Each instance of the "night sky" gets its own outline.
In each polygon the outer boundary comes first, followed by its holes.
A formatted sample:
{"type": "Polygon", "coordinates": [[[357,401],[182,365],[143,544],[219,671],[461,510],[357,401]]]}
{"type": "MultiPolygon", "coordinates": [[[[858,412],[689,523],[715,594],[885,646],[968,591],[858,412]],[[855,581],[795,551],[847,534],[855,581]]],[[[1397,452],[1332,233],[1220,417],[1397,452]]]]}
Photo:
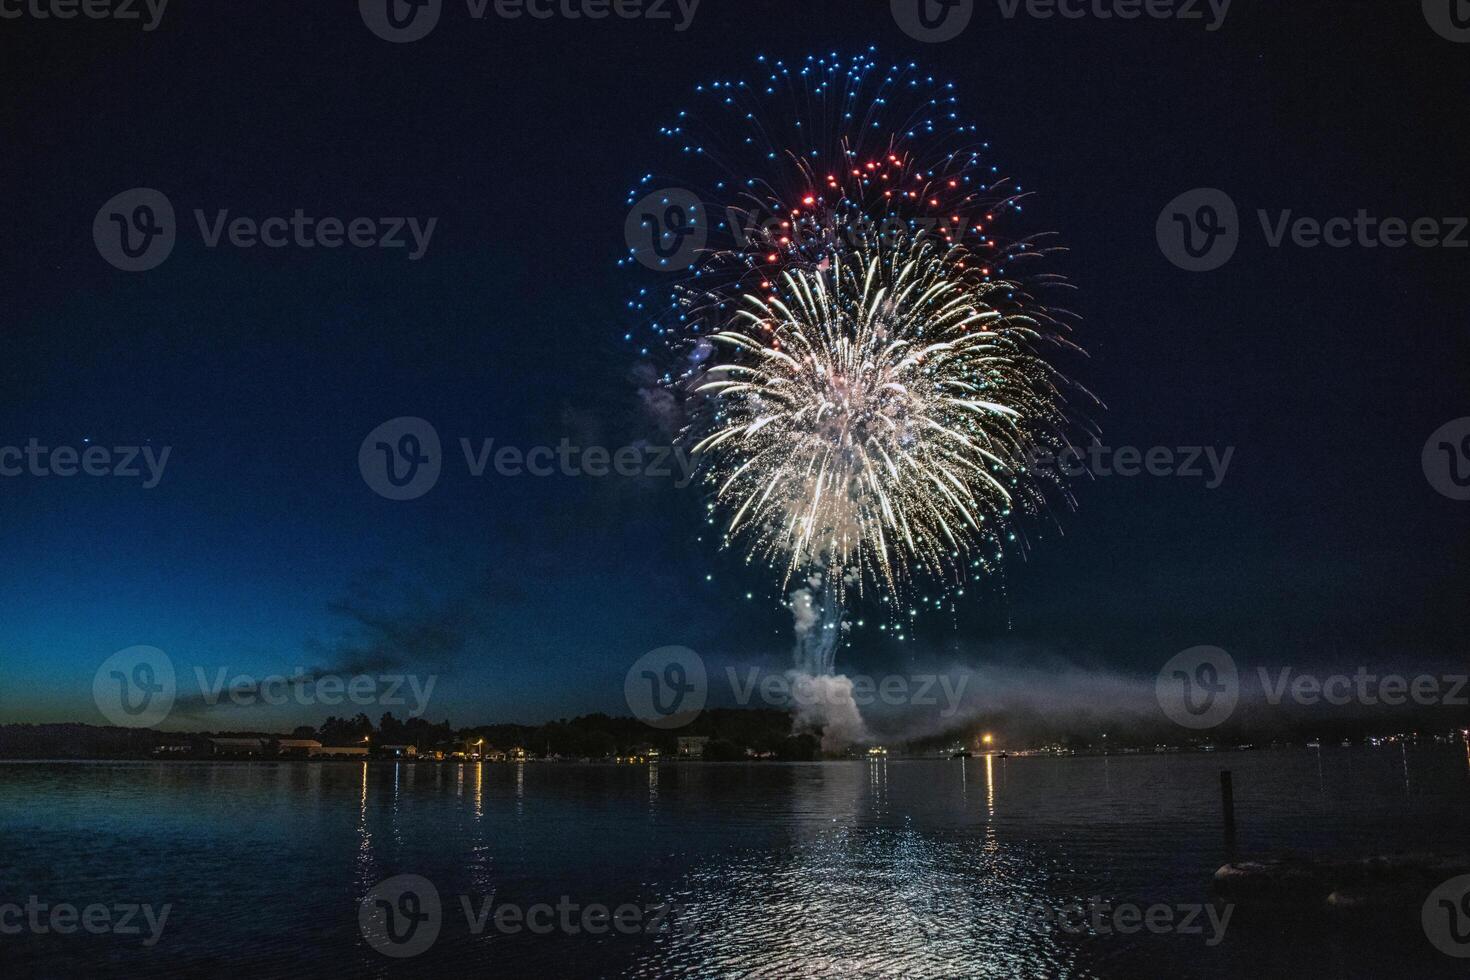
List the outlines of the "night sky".
{"type": "MultiPolygon", "coordinates": [[[[0,20],[3,344],[0,348],[0,444],[172,447],[160,485],[118,478],[1,478],[0,721],[93,721],[92,672],[112,651],[142,643],[166,650],[191,688],[194,667],[256,674],[376,664],[438,675],[431,719],[528,722],[596,710],[624,713],[623,673],[647,649],[681,643],[720,663],[786,663],[791,622],[768,573],[709,547],[699,494],[661,478],[470,477],[457,450],[460,437],[528,447],[562,440],[615,447],[657,435],[640,409],[621,255],[626,192],[664,153],[656,135],[700,82],[752,73],[757,54],[797,60],[812,52],[876,50],[953,80],[996,160],[1027,188],[1026,229],[1058,232],[1089,359],[1070,370],[1109,406],[1097,421],[1108,446],[1235,447],[1225,480],[1118,476],[1076,485],[1077,510],[1027,524],[1031,552],[954,615],[932,616],[905,642],[860,629],[838,664],[873,671],[952,663],[1068,663],[1149,678],[1177,650],[1208,642],[1253,662],[1425,668],[1464,661],[1470,505],[1435,492],[1419,462],[1429,433],[1470,411],[1470,249],[1268,247],[1254,212],[1415,218],[1468,215],[1470,49],[1431,32],[1417,2],[1236,3],[1217,32],[1197,22],[1006,19],[988,2],[956,41],[921,44],[897,29],[885,1],[704,0],[686,32],[667,21],[474,20],[453,0],[428,38],[395,46],[372,35],[351,0],[225,4],[173,0],[155,32],[113,21],[0,20]],[[428,250],[205,248],[192,209],[251,216],[438,217],[428,250]],[[1236,257],[1216,272],[1184,273],[1160,254],[1154,224],[1166,202],[1194,187],[1221,187],[1240,206],[1244,227],[1236,257]],[[430,419],[445,443],[445,474],[425,497],[397,503],[371,492],[358,471],[358,445],[376,425],[401,415],[430,419]],[[179,243],[158,269],[128,274],[101,259],[90,230],[102,202],[134,186],[163,190],[180,214],[179,243]]],[[[174,723],[183,727],[319,722],[327,711],[289,710],[174,723]]]]}

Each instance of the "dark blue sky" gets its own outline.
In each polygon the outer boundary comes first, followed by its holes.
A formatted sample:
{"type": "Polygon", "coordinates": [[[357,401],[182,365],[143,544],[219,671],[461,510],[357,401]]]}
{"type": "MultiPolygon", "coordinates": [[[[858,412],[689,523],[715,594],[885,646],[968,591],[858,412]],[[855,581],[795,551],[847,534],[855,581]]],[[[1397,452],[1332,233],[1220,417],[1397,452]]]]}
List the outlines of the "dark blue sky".
{"type": "Polygon", "coordinates": [[[1076,488],[1079,510],[1031,527],[1036,547],[999,588],[902,645],[863,632],[840,659],[873,671],[923,662],[1055,657],[1145,676],[1181,648],[1204,642],[1273,662],[1426,665],[1464,658],[1470,507],[1433,491],[1419,457],[1429,433],[1470,411],[1470,249],[1268,248],[1255,209],[1310,215],[1448,216],[1470,214],[1464,108],[1470,89],[1470,48],[1436,37],[1414,3],[1237,3],[1218,32],[1193,23],[1006,20],[987,2],[958,40],[922,45],[897,30],[884,1],[704,0],[687,32],[647,21],[474,21],[453,1],[429,38],[396,46],[372,36],[352,3],[175,4],[154,33],[110,21],[0,22],[0,188],[5,339],[0,354],[0,444],[171,446],[167,472],[156,490],[122,479],[0,479],[4,556],[0,569],[0,721],[93,720],[92,673],[107,654],[138,643],[161,647],[190,679],[196,666],[256,674],[343,663],[366,645],[440,679],[431,718],[527,721],[597,709],[622,712],[622,674],[647,649],[682,643],[718,660],[783,662],[791,639],[769,577],[704,546],[698,494],[659,479],[470,478],[457,456],[460,436],[525,446],[572,440],[616,446],[654,433],[639,413],[620,254],[626,190],[661,159],[657,134],[698,82],[750,73],[754,57],[877,49],[951,78],[1003,167],[1030,189],[1029,228],[1060,233],[1091,360],[1074,372],[1110,406],[1099,422],[1108,445],[1236,447],[1222,486],[1181,478],[1104,478],[1076,488]],[[207,249],[190,230],[159,269],[131,275],[104,263],[90,237],[94,214],[114,194],[138,186],[164,190],[187,223],[193,208],[247,215],[436,216],[439,224],[423,259],[377,250],[207,249]],[[1196,186],[1226,189],[1246,217],[1239,253],[1215,273],[1185,274],[1160,255],[1153,226],[1167,200],[1196,186]],[[446,474],[425,498],[397,503],[373,494],[357,472],[357,446],[378,423],[405,414],[430,419],[446,443],[446,474]]]}

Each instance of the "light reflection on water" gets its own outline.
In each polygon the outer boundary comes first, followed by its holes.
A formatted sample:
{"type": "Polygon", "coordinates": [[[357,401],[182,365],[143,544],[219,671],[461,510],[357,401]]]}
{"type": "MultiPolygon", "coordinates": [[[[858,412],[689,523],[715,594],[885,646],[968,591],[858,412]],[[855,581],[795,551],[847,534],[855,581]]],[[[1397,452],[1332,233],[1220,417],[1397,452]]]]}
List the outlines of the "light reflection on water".
{"type": "MultiPolygon", "coordinates": [[[[1185,936],[1071,934],[1033,926],[1037,912],[1089,899],[1196,904],[1209,900],[1209,875],[1222,860],[1217,771],[1227,765],[1235,771],[1241,850],[1364,854],[1417,848],[1470,849],[1468,755],[1457,746],[1441,750],[1339,750],[1063,759],[883,760],[819,764],[605,766],[459,763],[0,764],[0,901],[36,894],[54,901],[172,904],[168,932],[152,951],[113,937],[29,937],[14,946],[39,975],[201,974],[387,975],[474,971],[487,976],[705,976],[722,975],[1050,977],[1279,975],[1285,963],[1301,976],[1369,976],[1399,968],[1404,951],[1366,936],[1234,927],[1215,948],[1185,936]],[[674,932],[648,936],[471,934],[460,907],[459,896],[502,903],[674,903],[674,932]],[[432,879],[444,900],[445,922],[433,949],[413,960],[391,964],[363,942],[356,905],[377,881],[407,872],[432,879]]],[[[1420,977],[1462,964],[1412,960],[1420,977]]]]}
{"type": "MultiPolygon", "coordinates": [[[[767,975],[1052,977],[1070,975],[1068,951],[1052,940],[1020,931],[1017,912],[1034,905],[1048,892],[1046,861],[1023,846],[1001,852],[989,827],[981,835],[927,833],[891,805],[891,774],[908,763],[867,762],[868,795],[861,794],[862,764],[822,769],[818,778],[795,779],[788,795],[788,824],[796,830],[776,854],[759,850],[735,855],[689,873],[675,902],[694,931],[665,944],[630,970],[632,976],[767,975]]],[[[987,806],[994,813],[994,761],[985,759],[987,806]]],[[[964,803],[968,763],[939,769],[940,777],[958,774],[964,803]]]]}

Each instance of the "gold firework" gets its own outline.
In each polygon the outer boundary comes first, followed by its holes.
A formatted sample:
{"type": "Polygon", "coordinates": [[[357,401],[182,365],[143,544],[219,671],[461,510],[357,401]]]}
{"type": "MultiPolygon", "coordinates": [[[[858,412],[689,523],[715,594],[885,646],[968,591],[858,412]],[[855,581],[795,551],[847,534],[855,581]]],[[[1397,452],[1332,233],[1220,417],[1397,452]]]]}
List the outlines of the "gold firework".
{"type": "Polygon", "coordinates": [[[992,279],[967,250],[914,236],[871,237],[815,266],[789,268],[757,292],[743,292],[710,338],[716,350],[692,386],[704,405],[687,434],[726,522],[725,541],[784,567],[786,579],[818,566],[837,589],[871,580],[895,596],[921,569],[951,585],[962,581],[968,568],[988,566],[1015,510],[1034,511],[1046,498],[1029,462],[1035,447],[1065,444],[1065,383],[1039,353],[1042,346],[1066,341],[1049,315],[1018,306],[1016,282],[992,279]]]}

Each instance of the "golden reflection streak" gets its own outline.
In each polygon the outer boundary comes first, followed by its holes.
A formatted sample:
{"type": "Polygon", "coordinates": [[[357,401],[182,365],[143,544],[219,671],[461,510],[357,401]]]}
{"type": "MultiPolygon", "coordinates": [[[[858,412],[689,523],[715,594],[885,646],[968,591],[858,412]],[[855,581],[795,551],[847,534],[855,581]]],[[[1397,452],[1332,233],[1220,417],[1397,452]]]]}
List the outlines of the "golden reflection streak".
{"type": "Polygon", "coordinates": [[[524,811],[524,797],[525,789],[524,785],[525,775],[525,762],[516,762],[516,813],[518,818],[522,816],[524,811]]]}
{"type": "Polygon", "coordinates": [[[484,815],[483,806],[483,762],[477,762],[474,771],[473,790],[473,804],[474,814],[477,821],[482,820],[484,815]]]}
{"type": "Polygon", "coordinates": [[[372,835],[368,828],[368,763],[363,761],[361,772],[359,818],[357,826],[358,842],[358,851],[356,859],[359,887],[364,892],[370,887],[374,876],[372,872],[372,835]]]}

